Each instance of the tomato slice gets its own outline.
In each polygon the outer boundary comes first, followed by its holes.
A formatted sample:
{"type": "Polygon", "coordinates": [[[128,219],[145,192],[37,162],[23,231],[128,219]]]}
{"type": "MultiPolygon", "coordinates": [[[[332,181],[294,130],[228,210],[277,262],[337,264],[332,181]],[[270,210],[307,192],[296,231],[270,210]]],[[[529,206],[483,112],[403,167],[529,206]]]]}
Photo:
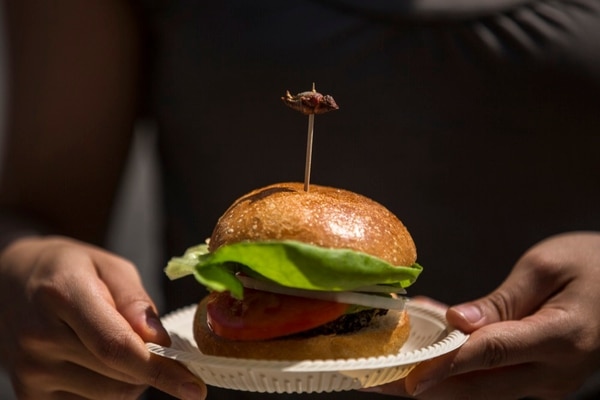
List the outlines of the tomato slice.
{"type": "Polygon", "coordinates": [[[258,340],[265,340],[301,332],[314,328],[336,319],[345,313],[349,305],[340,303],[279,294],[245,288],[243,300],[235,299],[227,292],[212,292],[207,303],[207,322],[215,334],[227,339],[243,341],[258,340]]]}

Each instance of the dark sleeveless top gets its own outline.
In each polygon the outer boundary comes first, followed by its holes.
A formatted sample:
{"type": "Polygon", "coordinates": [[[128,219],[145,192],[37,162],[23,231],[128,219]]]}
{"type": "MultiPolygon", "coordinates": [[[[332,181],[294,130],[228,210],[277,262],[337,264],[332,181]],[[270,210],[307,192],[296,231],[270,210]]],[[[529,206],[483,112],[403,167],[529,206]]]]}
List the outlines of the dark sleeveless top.
{"type": "MultiPolygon", "coordinates": [[[[379,201],[399,216],[413,235],[424,272],[408,294],[423,294],[451,304],[480,297],[498,286],[524,250],[549,235],[572,230],[600,230],[600,4],[594,0],[560,1],[336,0],[228,0],[207,2],[191,1],[147,2],[150,58],[148,65],[153,84],[150,100],[159,125],[168,257],[208,238],[219,215],[239,196],[256,187],[279,181],[303,181],[307,118],[285,107],[280,99],[288,88],[293,93],[309,90],[314,81],[319,92],[333,95],[341,109],[315,118],[312,182],[357,191],[379,201]]],[[[197,301],[204,293],[192,279],[164,283],[170,309],[197,301]]],[[[369,398],[353,392],[338,398],[369,398]]],[[[226,398],[252,398],[237,392],[226,398]]]]}

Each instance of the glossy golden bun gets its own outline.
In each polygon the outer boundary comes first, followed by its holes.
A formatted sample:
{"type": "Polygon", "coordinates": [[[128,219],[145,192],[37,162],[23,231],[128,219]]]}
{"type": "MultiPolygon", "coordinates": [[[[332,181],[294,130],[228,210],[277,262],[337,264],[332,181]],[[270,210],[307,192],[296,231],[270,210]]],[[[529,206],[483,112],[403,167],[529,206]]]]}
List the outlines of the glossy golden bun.
{"type": "Polygon", "coordinates": [[[346,248],[370,254],[398,266],[411,266],[416,260],[416,247],[407,229],[396,216],[380,204],[366,197],[349,191],[325,186],[311,185],[308,192],[304,191],[303,183],[280,183],[257,189],[239,198],[220,218],[212,234],[209,244],[209,250],[213,251],[223,245],[244,241],[277,240],[295,240],[327,248],[346,248]]]}
{"type": "MultiPolygon", "coordinates": [[[[257,189],[237,199],[218,221],[209,242],[209,250],[213,251],[224,245],[245,241],[280,240],[295,240],[327,248],[343,248],[363,252],[380,258],[395,266],[411,266],[416,260],[416,250],[414,242],[407,229],[396,216],[380,204],[366,197],[349,191],[325,186],[312,185],[307,193],[302,183],[280,183],[257,189]]],[[[199,303],[194,320],[194,336],[200,350],[205,354],[241,358],[282,360],[359,358],[393,354],[397,353],[408,338],[410,330],[409,318],[406,312],[390,311],[384,316],[378,317],[367,327],[353,333],[337,335],[321,335],[308,338],[285,338],[262,341],[233,341],[222,338],[213,333],[207,324],[205,299],[199,303]]]]}
{"type": "Polygon", "coordinates": [[[322,335],[306,338],[284,338],[259,341],[234,341],[222,338],[213,333],[207,324],[206,307],[207,297],[199,303],[195,314],[194,325],[194,337],[200,350],[205,354],[218,356],[248,359],[275,360],[311,360],[342,359],[368,357],[397,354],[408,338],[410,331],[409,319],[406,311],[399,312],[391,310],[384,316],[378,317],[370,326],[353,333],[338,335],[322,335]]]}

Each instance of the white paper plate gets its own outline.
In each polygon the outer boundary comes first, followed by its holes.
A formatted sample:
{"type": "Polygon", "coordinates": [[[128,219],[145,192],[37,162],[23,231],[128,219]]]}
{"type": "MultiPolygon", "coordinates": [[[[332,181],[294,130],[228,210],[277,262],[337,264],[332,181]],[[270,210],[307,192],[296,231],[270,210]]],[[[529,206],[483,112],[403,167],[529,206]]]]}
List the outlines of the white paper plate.
{"type": "Polygon", "coordinates": [[[445,354],[460,347],[469,337],[463,333],[450,328],[446,322],[443,311],[423,303],[408,302],[407,306],[411,321],[411,332],[408,340],[398,354],[378,357],[336,360],[275,361],[240,359],[203,355],[198,349],[193,338],[193,318],[196,305],[192,305],[165,316],[162,320],[172,339],[171,347],[164,347],[151,343],[147,344],[148,349],[155,354],[179,361],[208,385],[237,390],[274,393],[312,393],[350,390],[379,385],[403,378],[420,362],[445,354]]]}

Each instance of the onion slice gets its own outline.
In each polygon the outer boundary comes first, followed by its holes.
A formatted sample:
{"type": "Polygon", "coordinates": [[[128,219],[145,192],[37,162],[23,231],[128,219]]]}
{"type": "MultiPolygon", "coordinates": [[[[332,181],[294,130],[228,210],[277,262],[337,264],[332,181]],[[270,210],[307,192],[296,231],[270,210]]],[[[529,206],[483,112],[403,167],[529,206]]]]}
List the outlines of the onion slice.
{"type": "Polygon", "coordinates": [[[386,285],[368,285],[370,286],[365,286],[354,289],[353,292],[379,293],[384,293],[388,294],[392,293],[399,294],[405,294],[407,293],[405,289],[401,287],[397,287],[386,285]]]}
{"type": "Polygon", "coordinates": [[[403,297],[384,297],[383,296],[349,291],[319,291],[299,289],[282,286],[277,284],[248,277],[249,276],[238,275],[237,277],[245,288],[265,291],[274,293],[336,302],[357,305],[374,308],[396,310],[400,311],[404,310],[405,302],[403,297]]]}

